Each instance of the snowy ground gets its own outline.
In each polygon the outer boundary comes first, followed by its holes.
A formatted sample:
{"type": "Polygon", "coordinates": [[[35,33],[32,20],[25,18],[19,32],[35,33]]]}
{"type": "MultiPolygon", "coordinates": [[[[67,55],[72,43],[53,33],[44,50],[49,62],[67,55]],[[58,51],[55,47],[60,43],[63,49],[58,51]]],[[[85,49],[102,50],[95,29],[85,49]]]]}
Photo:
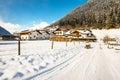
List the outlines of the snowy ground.
{"type": "MultiPolygon", "coordinates": [[[[120,50],[115,50],[116,46],[115,48],[109,49],[107,48],[107,44],[106,46],[102,41],[99,40],[103,37],[100,35],[106,35],[102,33],[105,33],[109,35],[111,34],[111,31],[104,32],[100,31],[94,31],[99,39],[98,42],[92,43],[90,43],[92,47],[91,49],[85,49],[84,47],[86,43],[80,42],[81,43],[77,42],[75,44],[70,42],[69,42],[66,47],[66,43],[64,42],[57,42],[54,44],[54,48],[55,49],[51,50],[51,42],[49,41],[29,41],[21,42],[21,56],[17,56],[17,42],[15,41],[7,41],[5,42],[1,41],[0,44],[0,80],[120,80],[120,62],[119,64],[120,58],[120,50]]],[[[113,34],[112,35],[116,36],[119,34],[113,34]]],[[[114,31],[113,29],[113,33],[115,33],[114,31]]],[[[116,48],[120,48],[120,47],[118,47],[116,48]]]]}
{"type": "Polygon", "coordinates": [[[102,39],[105,35],[106,37],[106,35],[112,37],[110,38],[120,37],[120,29],[112,29],[108,30],[102,29],[104,30],[91,30],[93,31],[93,35],[94,33],[97,37],[97,38],[101,39],[100,38],[102,39]]]}
{"type": "Polygon", "coordinates": [[[48,80],[120,80],[120,62],[119,64],[120,58],[120,51],[111,50],[107,49],[107,47],[103,45],[105,44],[100,43],[96,43],[96,46],[94,46],[94,49],[86,50],[84,50],[82,54],[79,54],[70,61],[66,63],[65,67],[62,68],[62,70],[60,66],[56,71],[52,72],[54,73],[50,73],[46,76],[48,77],[44,76],[39,76],[34,79],[39,80],[39,79],[48,80]]]}

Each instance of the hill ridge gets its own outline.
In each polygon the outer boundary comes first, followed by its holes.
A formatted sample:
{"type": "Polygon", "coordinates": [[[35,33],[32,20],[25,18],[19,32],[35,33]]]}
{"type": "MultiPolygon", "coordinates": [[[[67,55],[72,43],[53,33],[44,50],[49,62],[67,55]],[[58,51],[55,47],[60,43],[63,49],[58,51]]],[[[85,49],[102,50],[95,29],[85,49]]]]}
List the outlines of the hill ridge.
{"type": "Polygon", "coordinates": [[[86,4],[75,9],[69,13],[64,17],[54,23],[49,26],[49,27],[58,26],[62,28],[82,28],[86,27],[91,28],[97,28],[101,29],[104,28],[108,29],[113,28],[119,28],[120,26],[120,0],[89,0],[86,4]]]}

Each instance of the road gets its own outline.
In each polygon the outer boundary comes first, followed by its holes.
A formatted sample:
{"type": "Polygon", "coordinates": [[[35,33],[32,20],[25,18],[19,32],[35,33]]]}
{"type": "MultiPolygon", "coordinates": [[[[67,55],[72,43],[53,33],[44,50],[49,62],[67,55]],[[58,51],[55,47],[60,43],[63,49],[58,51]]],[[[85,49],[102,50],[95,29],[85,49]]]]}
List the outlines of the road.
{"type": "Polygon", "coordinates": [[[119,63],[120,59],[120,54],[119,54],[120,52],[118,52],[114,50],[108,49],[107,46],[104,45],[104,43],[96,43],[94,47],[91,49],[83,49],[82,53],[77,55],[73,58],[56,68],[52,71],[50,73],[38,76],[33,79],[36,80],[120,80],[120,61],[119,63]]]}

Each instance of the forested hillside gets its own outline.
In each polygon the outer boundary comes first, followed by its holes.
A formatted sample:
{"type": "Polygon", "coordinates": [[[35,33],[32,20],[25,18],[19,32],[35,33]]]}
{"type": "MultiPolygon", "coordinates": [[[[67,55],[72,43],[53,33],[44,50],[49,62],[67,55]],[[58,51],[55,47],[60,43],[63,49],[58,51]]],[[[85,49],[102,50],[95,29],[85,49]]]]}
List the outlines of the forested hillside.
{"type": "Polygon", "coordinates": [[[119,28],[120,26],[120,0],[88,0],[90,1],[83,6],[81,6],[77,8],[68,14],[63,18],[56,22],[50,25],[49,27],[52,27],[58,25],[62,28],[87,28],[85,27],[90,28],[94,28],[94,29],[98,28],[100,29],[107,28],[105,29],[115,28],[119,28]]]}

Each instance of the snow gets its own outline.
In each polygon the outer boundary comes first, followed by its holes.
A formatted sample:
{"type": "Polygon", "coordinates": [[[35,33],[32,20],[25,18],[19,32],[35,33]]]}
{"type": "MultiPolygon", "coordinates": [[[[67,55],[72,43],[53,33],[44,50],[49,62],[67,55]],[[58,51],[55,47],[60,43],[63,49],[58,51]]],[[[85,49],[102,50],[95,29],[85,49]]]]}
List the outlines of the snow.
{"type": "Polygon", "coordinates": [[[98,37],[96,38],[102,38],[107,35],[107,36],[111,36],[109,37],[114,38],[120,36],[120,29],[112,29],[108,30],[102,29],[104,30],[92,30],[93,34],[94,34],[98,37]]]}
{"type": "MultiPolygon", "coordinates": [[[[47,40],[45,41],[22,41],[21,44],[21,56],[17,56],[17,41],[1,41],[0,44],[0,75],[1,75],[0,79],[7,79],[9,80],[14,79],[18,79],[23,77],[28,76],[34,73],[36,73],[42,70],[47,68],[48,66],[58,64],[58,63],[67,59],[75,55],[76,53],[73,52],[77,52],[75,47],[73,43],[68,43],[68,45],[66,48],[66,43],[64,42],[55,42],[54,44],[54,48],[52,51],[51,46],[51,41],[47,41],[47,40]]],[[[77,43],[76,46],[77,48],[77,43]]]]}
{"type": "Polygon", "coordinates": [[[0,41],[0,80],[120,80],[120,62],[119,64],[120,58],[120,50],[116,50],[116,48],[120,48],[119,46],[116,46],[111,49],[108,49],[106,44],[103,43],[100,39],[104,37],[105,35],[109,35],[111,37],[118,37],[120,31],[119,29],[117,30],[108,30],[110,31],[102,30],[93,30],[93,34],[95,34],[97,36],[98,40],[99,41],[92,43],[88,43],[92,45],[90,49],[86,49],[84,48],[87,43],[83,42],[74,42],[68,42],[66,47],[66,42],[55,42],[54,45],[54,49],[51,49],[51,41],[47,40],[39,41],[21,41],[21,56],[18,56],[17,53],[17,41],[0,41]]]}

